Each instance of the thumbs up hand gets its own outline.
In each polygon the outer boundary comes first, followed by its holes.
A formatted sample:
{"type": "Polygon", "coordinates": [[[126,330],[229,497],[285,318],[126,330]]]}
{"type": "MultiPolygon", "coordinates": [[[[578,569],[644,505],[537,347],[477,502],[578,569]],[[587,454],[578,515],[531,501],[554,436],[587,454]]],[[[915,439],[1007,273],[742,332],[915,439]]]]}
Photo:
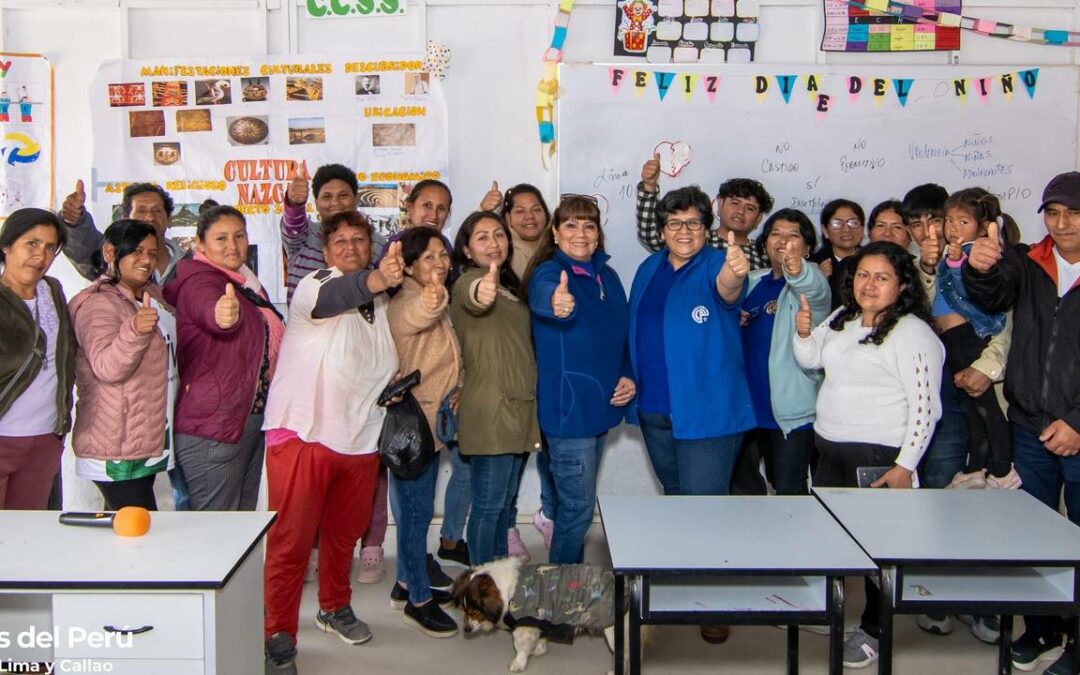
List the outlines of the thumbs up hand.
{"type": "Polygon", "coordinates": [[[783,270],[788,275],[795,277],[801,274],[806,250],[805,242],[801,239],[796,240],[792,239],[784,244],[781,250],[783,270]]]}
{"type": "Polygon", "coordinates": [[[800,307],[795,316],[796,330],[799,337],[804,339],[810,337],[812,329],[812,316],[809,304],[805,294],[800,294],[800,307]]]}
{"type": "Polygon", "coordinates": [[[963,252],[961,244],[957,243],[949,243],[946,250],[948,259],[952,261],[957,261],[961,260],[963,256],[963,252]]]}
{"type": "Polygon", "coordinates": [[[748,258],[741,248],[735,242],[735,237],[734,232],[729,231],[727,237],[727,243],[725,267],[728,267],[738,280],[744,279],[750,271],[750,264],[748,258]]]}
{"type": "Polygon", "coordinates": [[[499,271],[499,267],[497,263],[491,261],[488,273],[483,276],[477,284],[475,292],[475,298],[478,305],[483,308],[491,306],[495,301],[497,295],[499,271]]]}
{"type": "Polygon", "coordinates": [[[480,204],[480,211],[497,211],[503,201],[503,197],[498,186],[497,181],[493,181],[490,189],[485,194],[480,204]]]}
{"type": "Polygon", "coordinates": [[[394,241],[386,248],[378,266],[378,271],[382,277],[386,287],[396,287],[402,285],[405,265],[401,251],[403,246],[400,241],[394,241]]]}
{"type": "Polygon", "coordinates": [[[299,206],[306,205],[309,194],[309,190],[307,180],[301,176],[297,176],[290,181],[287,188],[286,195],[288,203],[299,206]]]}
{"type": "Polygon", "coordinates": [[[976,239],[972,246],[968,259],[968,264],[977,271],[985,273],[990,271],[1002,257],[1003,252],[999,237],[999,226],[995,221],[988,225],[986,236],[976,239]]]}
{"type": "Polygon", "coordinates": [[[76,225],[84,215],[86,196],[82,179],[76,181],[74,191],[67,196],[62,205],[61,216],[65,223],[72,225],[76,225]]]}
{"type": "Polygon", "coordinates": [[[425,285],[421,294],[421,302],[425,309],[431,312],[435,312],[439,310],[442,304],[447,288],[433,278],[432,283],[425,285]]]}
{"type": "Polygon", "coordinates": [[[141,305],[133,317],[133,325],[136,332],[142,335],[148,334],[154,331],[158,322],[159,316],[157,311],[151,307],[150,296],[148,292],[144,291],[141,305]]]}
{"type": "Polygon", "coordinates": [[[240,305],[235,292],[234,284],[230,283],[226,285],[224,294],[220,297],[215,305],[215,321],[219,328],[226,330],[230,329],[238,323],[240,315],[240,305]]]}
{"type": "Polygon", "coordinates": [[[645,162],[642,167],[641,176],[644,189],[650,192],[658,192],[658,179],[660,172],[660,153],[654,153],[653,158],[645,162]]]}
{"type": "Polygon", "coordinates": [[[920,263],[927,272],[937,267],[940,260],[941,252],[941,248],[938,236],[937,229],[931,226],[929,231],[920,244],[920,263]]]}
{"type": "Polygon", "coordinates": [[[561,272],[560,281],[552,294],[551,303],[553,311],[556,317],[561,318],[569,317],[574,310],[575,306],[575,300],[568,288],[568,276],[565,270],[561,272]]]}

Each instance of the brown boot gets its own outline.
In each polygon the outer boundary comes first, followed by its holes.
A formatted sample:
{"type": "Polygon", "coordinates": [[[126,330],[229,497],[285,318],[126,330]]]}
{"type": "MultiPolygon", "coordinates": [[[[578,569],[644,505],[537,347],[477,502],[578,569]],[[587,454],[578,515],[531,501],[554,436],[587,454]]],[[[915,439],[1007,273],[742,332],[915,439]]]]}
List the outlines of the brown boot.
{"type": "Polygon", "coordinates": [[[727,641],[730,634],[730,629],[729,625],[710,624],[705,625],[701,625],[700,630],[701,636],[703,640],[711,644],[721,644],[727,641]]]}

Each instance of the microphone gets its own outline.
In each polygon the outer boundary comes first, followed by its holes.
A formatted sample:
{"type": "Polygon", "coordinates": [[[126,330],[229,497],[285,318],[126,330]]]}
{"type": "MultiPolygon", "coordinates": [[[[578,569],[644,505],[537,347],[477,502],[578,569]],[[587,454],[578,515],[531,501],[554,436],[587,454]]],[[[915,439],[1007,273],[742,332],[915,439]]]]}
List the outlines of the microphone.
{"type": "Polygon", "coordinates": [[[128,506],[114,512],[62,512],[59,517],[60,524],[72,526],[80,526],[112,528],[117,535],[135,537],[144,535],[150,528],[150,515],[148,510],[142,507],[128,506]]]}

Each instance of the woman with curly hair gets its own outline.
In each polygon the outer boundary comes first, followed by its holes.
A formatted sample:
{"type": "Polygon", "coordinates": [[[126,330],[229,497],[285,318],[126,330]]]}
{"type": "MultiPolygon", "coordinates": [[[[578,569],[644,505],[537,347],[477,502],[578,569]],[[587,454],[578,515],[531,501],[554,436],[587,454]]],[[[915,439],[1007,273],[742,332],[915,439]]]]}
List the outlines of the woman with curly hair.
{"type": "MultiPolygon", "coordinates": [[[[910,488],[916,486],[915,471],[941,414],[940,383],[945,350],[928,322],[926,295],[910,255],[898,245],[888,240],[871,243],[853,255],[850,274],[841,289],[841,306],[824,322],[812,330],[809,304],[801,298],[802,309],[796,314],[795,359],[804,368],[823,368],[824,378],[816,403],[815,444],[820,456],[813,478],[816,487],[857,487],[859,468],[888,468],[870,487],[910,488]]],[[[859,669],[877,661],[878,625],[878,591],[868,580],[866,609],[860,627],[844,638],[844,666],[859,669]]]]}

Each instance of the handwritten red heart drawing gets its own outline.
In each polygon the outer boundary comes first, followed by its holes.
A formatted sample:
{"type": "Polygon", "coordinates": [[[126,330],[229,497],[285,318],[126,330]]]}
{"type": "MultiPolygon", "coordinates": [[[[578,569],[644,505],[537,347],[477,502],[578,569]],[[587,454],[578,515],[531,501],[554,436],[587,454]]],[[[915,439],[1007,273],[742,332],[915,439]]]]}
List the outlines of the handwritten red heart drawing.
{"type": "Polygon", "coordinates": [[[663,173],[675,178],[691,161],[692,151],[690,145],[683,141],[663,141],[655,146],[654,153],[659,155],[660,168],[663,173]]]}

